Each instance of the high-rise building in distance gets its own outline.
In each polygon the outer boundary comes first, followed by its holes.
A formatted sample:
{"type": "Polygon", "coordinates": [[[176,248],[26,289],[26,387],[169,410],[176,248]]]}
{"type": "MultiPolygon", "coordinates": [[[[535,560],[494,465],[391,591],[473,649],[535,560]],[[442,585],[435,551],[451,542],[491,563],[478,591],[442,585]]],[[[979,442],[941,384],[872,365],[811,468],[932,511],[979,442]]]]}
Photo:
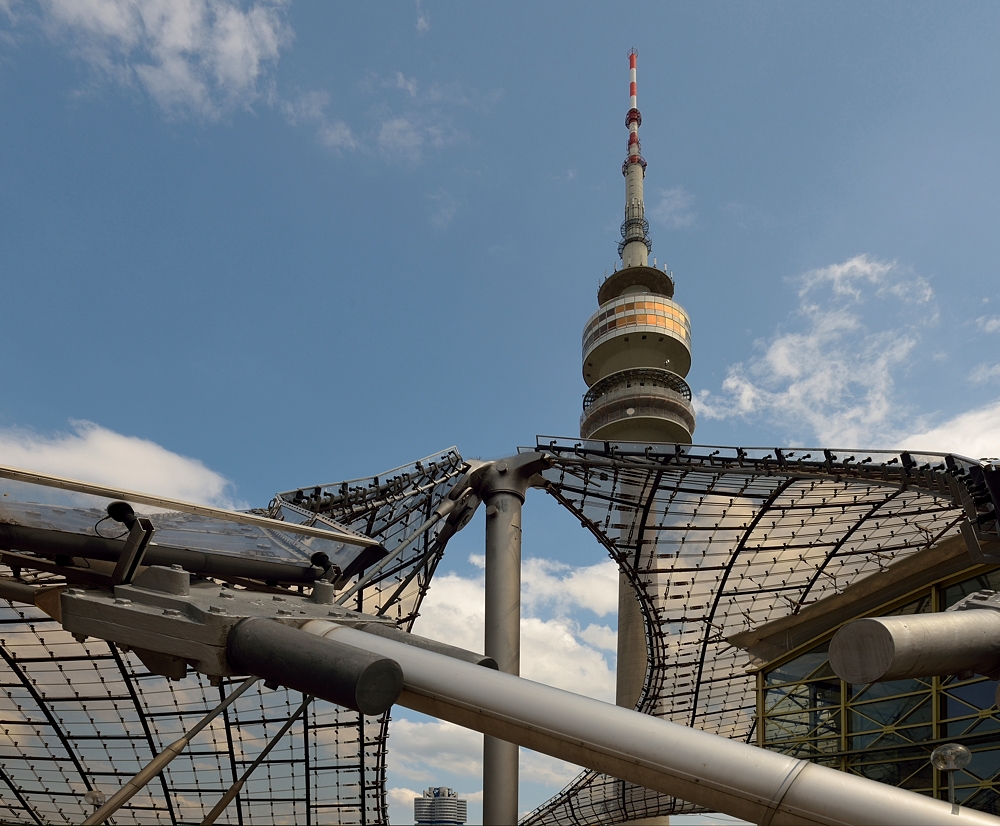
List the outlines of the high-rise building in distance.
{"type": "Polygon", "coordinates": [[[461,826],[467,822],[467,801],[459,798],[457,794],[449,787],[430,787],[424,791],[421,797],[414,798],[414,822],[420,826],[461,826]]]}

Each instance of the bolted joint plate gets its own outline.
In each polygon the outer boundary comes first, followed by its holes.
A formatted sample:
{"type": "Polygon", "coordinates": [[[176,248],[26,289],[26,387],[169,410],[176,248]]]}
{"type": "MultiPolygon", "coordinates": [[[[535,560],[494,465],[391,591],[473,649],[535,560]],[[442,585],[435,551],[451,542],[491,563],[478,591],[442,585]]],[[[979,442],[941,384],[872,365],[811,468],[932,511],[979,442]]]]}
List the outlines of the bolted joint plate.
{"type": "Polygon", "coordinates": [[[135,651],[151,669],[170,677],[182,676],[188,665],[201,673],[214,677],[237,675],[228,662],[226,654],[227,639],[233,627],[242,620],[250,617],[269,618],[296,628],[315,618],[355,626],[370,623],[381,623],[396,628],[392,620],[370,616],[291,593],[283,595],[236,589],[205,579],[192,580],[189,573],[180,569],[151,566],[130,585],[119,585],[111,589],[91,587],[65,588],[61,595],[62,624],[65,629],[78,637],[96,637],[135,651]]]}
{"type": "Polygon", "coordinates": [[[470,482],[477,495],[485,502],[498,493],[509,493],[519,497],[523,503],[527,489],[534,487],[544,487],[546,483],[541,473],[551,467],[555,461],[553,457],[536,451],[532,451],[486,463],[477,469],[470,482]]]}

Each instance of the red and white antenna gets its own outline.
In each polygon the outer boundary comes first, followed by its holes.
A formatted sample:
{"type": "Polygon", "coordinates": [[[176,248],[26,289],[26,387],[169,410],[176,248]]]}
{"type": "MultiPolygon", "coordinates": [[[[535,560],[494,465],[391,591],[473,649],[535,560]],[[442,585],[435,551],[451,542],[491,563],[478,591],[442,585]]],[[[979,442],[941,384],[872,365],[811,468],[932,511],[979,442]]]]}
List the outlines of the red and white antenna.
{"type": "Polygon", "coordinates": [[[626,116],[626,125],[629,130],[629,137],[627,150],[628,156],[623,166],[623,175],[627,175],[627,168],[630,163],[639,163],[645,172],[646,164],[640,153],[640,144],[638,134],[638,129],[641,124],[641,115],[637,107],[636,86],[637,88],[636,76],[637,50],[633,48],[628,51],[630,70],[630,108],[626,116]]]}
{"type": "Polygon", "coordinates": [[[636,73],[637,49],[631,48],[628,54],[630,65],[630,109],[637,109],[636,96],[636,73]]]}
{"type": "Polygon", "coordinates": [[[625,219],[621,228],[622,240],[619,246],[619,254],[622,258],[624,266],[645,266],[651,246],[648,236],[648,223],[644,215],[643,192],[643,180],[647,164],[642,156],[638,132],[641,121],[641,115],[637,107],[636,86],[637,51],[633,47],[628,53],[630,69],[630,107],[625,119],[629,134],[626,158],[622,165],[622,173],[626,180],[626,198],[625,219]]]}

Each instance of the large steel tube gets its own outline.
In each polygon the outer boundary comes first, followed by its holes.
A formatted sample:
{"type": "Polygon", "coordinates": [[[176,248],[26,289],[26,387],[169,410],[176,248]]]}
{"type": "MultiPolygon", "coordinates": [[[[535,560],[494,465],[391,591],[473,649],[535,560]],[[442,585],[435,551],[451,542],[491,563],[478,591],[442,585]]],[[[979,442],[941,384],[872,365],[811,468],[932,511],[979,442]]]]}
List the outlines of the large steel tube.
{"type": "Polygon", "coordinates": [[[404,687],[398,702],[407,707],[709,808],[759,824],[875,824],[920,826],[947,823],[956,826],[998,826],[1000,820],[982,812],[961,808],[954,816],[948,803],[656,718],[379,637],[317,619],[303,625],[303,630],[377,653],[401,663],[404,687]]]}
{"type": "MultiPolygon", "coordinates": [[[[354,647],[339,640],[317,638],[271,619],[251,618],[238,623],[230,633],[227,643],[227,657],[233,668],[355,710],[367,715],[378,715],[388,710],[398,697],[402,686],[402,673],[398,663],[371,650],[354,647]]],[[[364,634],[365,639],[378,639],[372,635],[364,634]]]]}
{"type": "Polygon", "coordinates": [[[368,623],[358,627],[368,633],[403,642],[409,645],[428,650],[480,666],[497,670],[498,666],[497,662],[491,657],[413,634],[405,632],[395,627],[377,623],[368,623]]]}
{"type": "Polygon", "coordinates": [[[987,609],[971,609],[928,614],[922,614],[859,619],[844,626],[834,636],[830,644],[829,660],[834,671],[841,679],[854,684],[866,684],[871,682],[947,675],[970,671],[988,674],[1000,669],[1000,612],[987,609]]]}

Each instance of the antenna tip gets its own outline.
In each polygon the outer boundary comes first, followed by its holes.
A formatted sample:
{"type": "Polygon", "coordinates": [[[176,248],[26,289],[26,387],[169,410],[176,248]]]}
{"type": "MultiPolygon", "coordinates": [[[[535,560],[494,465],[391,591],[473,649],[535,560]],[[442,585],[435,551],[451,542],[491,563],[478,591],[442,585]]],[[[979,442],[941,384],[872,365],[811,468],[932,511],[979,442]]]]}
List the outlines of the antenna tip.
{"type": "Polygon", "coordinates": [[[633,47],[628,51],[627,56],[630,58],[637,56],[638,53],[636,48],[633,47]]]}

